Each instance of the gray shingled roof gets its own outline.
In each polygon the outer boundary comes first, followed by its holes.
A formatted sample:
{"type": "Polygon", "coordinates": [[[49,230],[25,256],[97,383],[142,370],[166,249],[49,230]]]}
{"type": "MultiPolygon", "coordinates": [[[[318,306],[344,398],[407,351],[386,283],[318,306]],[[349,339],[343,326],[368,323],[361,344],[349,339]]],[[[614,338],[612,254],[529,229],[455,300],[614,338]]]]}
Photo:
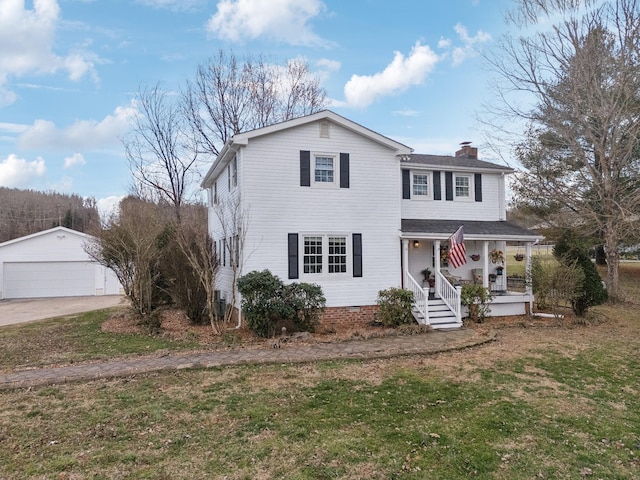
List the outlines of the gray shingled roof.
{"type": "Polygon", "coordinates": [[[516,236],[531,237],[542,237],[535,232],[506,221],[481,221],[459,220],[402,219],[401,224],[401,229],[403,234],[419,233],[424,234],[444,234],[444,236],[449,236],[455,232],[463,224],[465,236],[482,236],[486,235],[512,237],[516,236]]]}
{"type": "Polygon", "coordinates": [[[515,171],[512,168],[495,164],[474,158],[423,154],[410,154],[407,159],[402,159],[402,163],[410,163],[441,167],[460,167],[474,169],[488,169],[507,172],[515,171]]]}

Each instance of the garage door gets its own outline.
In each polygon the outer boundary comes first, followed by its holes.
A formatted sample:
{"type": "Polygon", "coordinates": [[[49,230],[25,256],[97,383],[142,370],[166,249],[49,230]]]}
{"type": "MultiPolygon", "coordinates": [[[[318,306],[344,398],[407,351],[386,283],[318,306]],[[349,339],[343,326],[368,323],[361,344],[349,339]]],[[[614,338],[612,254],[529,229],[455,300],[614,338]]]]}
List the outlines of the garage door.
{"type": "Polygon", "coordinates": [[[88,262],[13,262],[4,264],[3,279],[3,298],[25,298],[48,297],[77,296],[95,296],[95,265],[88,262]]]}

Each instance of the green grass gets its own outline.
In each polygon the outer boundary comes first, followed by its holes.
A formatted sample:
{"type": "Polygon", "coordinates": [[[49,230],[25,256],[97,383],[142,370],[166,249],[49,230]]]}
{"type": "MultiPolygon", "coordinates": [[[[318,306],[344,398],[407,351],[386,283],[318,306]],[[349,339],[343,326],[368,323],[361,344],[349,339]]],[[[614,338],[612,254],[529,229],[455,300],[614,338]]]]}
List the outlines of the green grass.
{"type": "MultiPolygon", "coordinates": [[[[187,371],[0,392],[0,479],[192,479],[197,478],[232,479],[533,479],[627,479],[640,477],[640,314],[637,296],[634,304],[596,307],[604,323],[587,327],[509,329],[499,332],[499,341],[480,348],[428,357],[291,365],[249,366],[187,371]]],[[[156,348],[187,348],[152,337],[118,339],[99,333],[99,325],[109,312],[99,312],[70,319],[23,326],[14,330],[36,344],[43,338],[62,333],[61,346],[69,345],[77,355],[113,355],[156,348]]],[[[625,288],[635,292],[640,266],[627,265],[620,269],[625,288]]]]}
{"type": "MultiPolygon", "coordinates": [[[[507,359],[496,358],[489,368],[469,364],[449,370],[430,367],[429,359],[388,360],[376,362],[339,362],[298,366],[257,366],[206,370],[6,392],[0,397],[0,429],[5,459],[0,465],[0,478],[224,478],[235,479],[274,478],[302,479],[347,478],[397,479],[536,478],[632,478],[640,476],[640,401],[637,374],[640,364],[637,317],[631,327],[636,335],[615,340],[611,338],[568,354],[560,344],[507,359]]],[[[580,330],[570,330],[568,335],[580,335],[580,330]]]]}
{"type": "Polygon", "coordinates": [[[4,327],[0,328],[0,344],[2,348],[2,359],[0,363],[0,369],[12,369],[21,367],[109,358],[115,356],[151,352],[163,349],[178,350],[194,348],[196,344],[191,342],[174,341],[153,335],[123,334],[104,332],[100,327],[117,309],[105,309],[51,320],[4,327]]]}

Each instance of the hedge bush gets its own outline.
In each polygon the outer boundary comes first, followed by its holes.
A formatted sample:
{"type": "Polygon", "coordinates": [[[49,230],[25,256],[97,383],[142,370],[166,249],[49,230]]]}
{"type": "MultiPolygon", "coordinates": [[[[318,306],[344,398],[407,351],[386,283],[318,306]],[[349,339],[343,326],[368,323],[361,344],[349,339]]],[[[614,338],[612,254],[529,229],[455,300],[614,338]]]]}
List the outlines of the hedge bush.
{"type": "Polygon", "coordinates": [[[377,292],[378,296],[377,303],[379,307],[378,314],[378,320],[386,326],[395,327],[404,324],[412,323],[414,320],[411,310],[414,299],[414,295],[412,291],[400,288],[391,288],[377,292]]]}
{"type": "Polygon", "coordinates": [[[594,264],[588,254],[588,250],[583,241],[569,230],[565,230],[556,244],[553,250],[554,256],[563,264],[569,266],[574,264],[581,269],[584,274],[584,278],[579,292],[571,301],[572,308],[575,314],[583,317],[590,306],[598,305],[604,303],[608,297],[607,291],[603,285],[602,280],[594,264]]]}
{"type": "Polygon", "coordinates": [[[320,314],[325,308],[326,300],[319,285],[306,283],[293,283],[286,286],[280,278],[272,274],[269,270],[253,271],[241,277],[238,281],[238,289],[242,297],[242,307],[249,329],[259,336],[264,337],[274,337],[278,323],[291,323],[296,329],[304,331],[314,331],[318,323],[320,314]]]}

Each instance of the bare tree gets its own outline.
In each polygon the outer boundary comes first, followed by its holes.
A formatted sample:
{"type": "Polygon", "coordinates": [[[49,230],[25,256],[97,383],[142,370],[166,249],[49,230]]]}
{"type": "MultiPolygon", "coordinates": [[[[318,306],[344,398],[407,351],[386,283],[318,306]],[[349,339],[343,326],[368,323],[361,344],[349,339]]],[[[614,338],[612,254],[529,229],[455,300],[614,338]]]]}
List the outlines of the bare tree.
{"type": "Polygon", "coordinates": [[[202,288],[206,293],[206,308],[208,320],[215,334],[222,334],[224,326],[224,317],[218,316],[215,293],[216,275],[219,268],[213,241],[208,232],[206,217],[206,211],[204,207],[186,210],[188,218],[183,218],[183,222],[177,230],[177,244],[192,271],[197,278],[202,288]]]}
{"type": "Polygon", "coordinates": [[[133,308],[141,317],[148,318],[156,308],[159,289],[157,283],[159,272],[158,263],[161,257],[161,251],[158,240],[167,223],[161,216],[156,205],[133,197],[128,197],[121,201],[118,216],[112,216],[100,230],[93,232],[95,240],[85,245],[85,250],[96,262],[113,270],[130,300],[133,308]]]}
{"type": "MultiPolygon", "coordinates": [[[[235,306],[238,300],[237,293],[237,286],[238,280],[243,272],[243,262],[247,255],[245,248],[246,233],[248,228],[249,218],[248,212],[243,208],[239,196],[235,196],[225,201],[223,201],[214,206],[214,212],[216,219],[215,235],[221,237],[221,243],[224,250],[221,254],[227,256],[229,262],[230,274],[229,282],[231,298],[230,296],[228,303],[230,307],[225,313],[224,321],[227,323],[231,321],[233,313],[233,306],[235,306]]],[[[240,325],[240,318],[238,324],[240,325]]]]}
{"type": "Polygon", "coordinates": [[[216,56],[211,58],[207,63],[199,66],[193,80],[188,82],[184,96],[185,114],[189,121],[200,152],[216,156],[222,147],[234,134],[266,126],[322,110],[327,104],[326,91],[321,87],[317,78],[312,75],[306,62],[300,59],[290,59],[284,67],[267,62],[263,56],[257,58],[247,57],[241,61],[232,53],[227,54],[221,49],[216,56]]]}
{"type": "Polygon", "coordinates": [[[607,260],[607,283],[609,298],[615,301],[620,295],[618,282],[619,244],[638,229],[640,206],[640,142],[640,14],[638,0],[520,0],[510,19],[522,34],[518,37],[505,37],[500,46],[500,54],[490,59],[503,81],[496,90],[500,96],[500,109],[492,112],[514,124],[527,123],[524,136],[512,142],[518,158],[526,170],[517,176],[515,190],[521,202],[546,207],[549,214],[563,216],[566,225],[603,238],[607,260]]]}
{"type": "Polygon", "coordinates": [[[180,105],[181,97],[162,90],[159,83],[152,87],[142,89],[137,96],[138,113],[134,118],[132,130],[123,140],[126,154],[134,180],[134,190],[137,196],[158,201],[165,201],[173,206],[176,218],[180,219],[181,207],[192,191],[197,158],[196,150],[190,144],[190,137],[186,134],[187,124],[183,115],[184,110],[180,105]]]}

